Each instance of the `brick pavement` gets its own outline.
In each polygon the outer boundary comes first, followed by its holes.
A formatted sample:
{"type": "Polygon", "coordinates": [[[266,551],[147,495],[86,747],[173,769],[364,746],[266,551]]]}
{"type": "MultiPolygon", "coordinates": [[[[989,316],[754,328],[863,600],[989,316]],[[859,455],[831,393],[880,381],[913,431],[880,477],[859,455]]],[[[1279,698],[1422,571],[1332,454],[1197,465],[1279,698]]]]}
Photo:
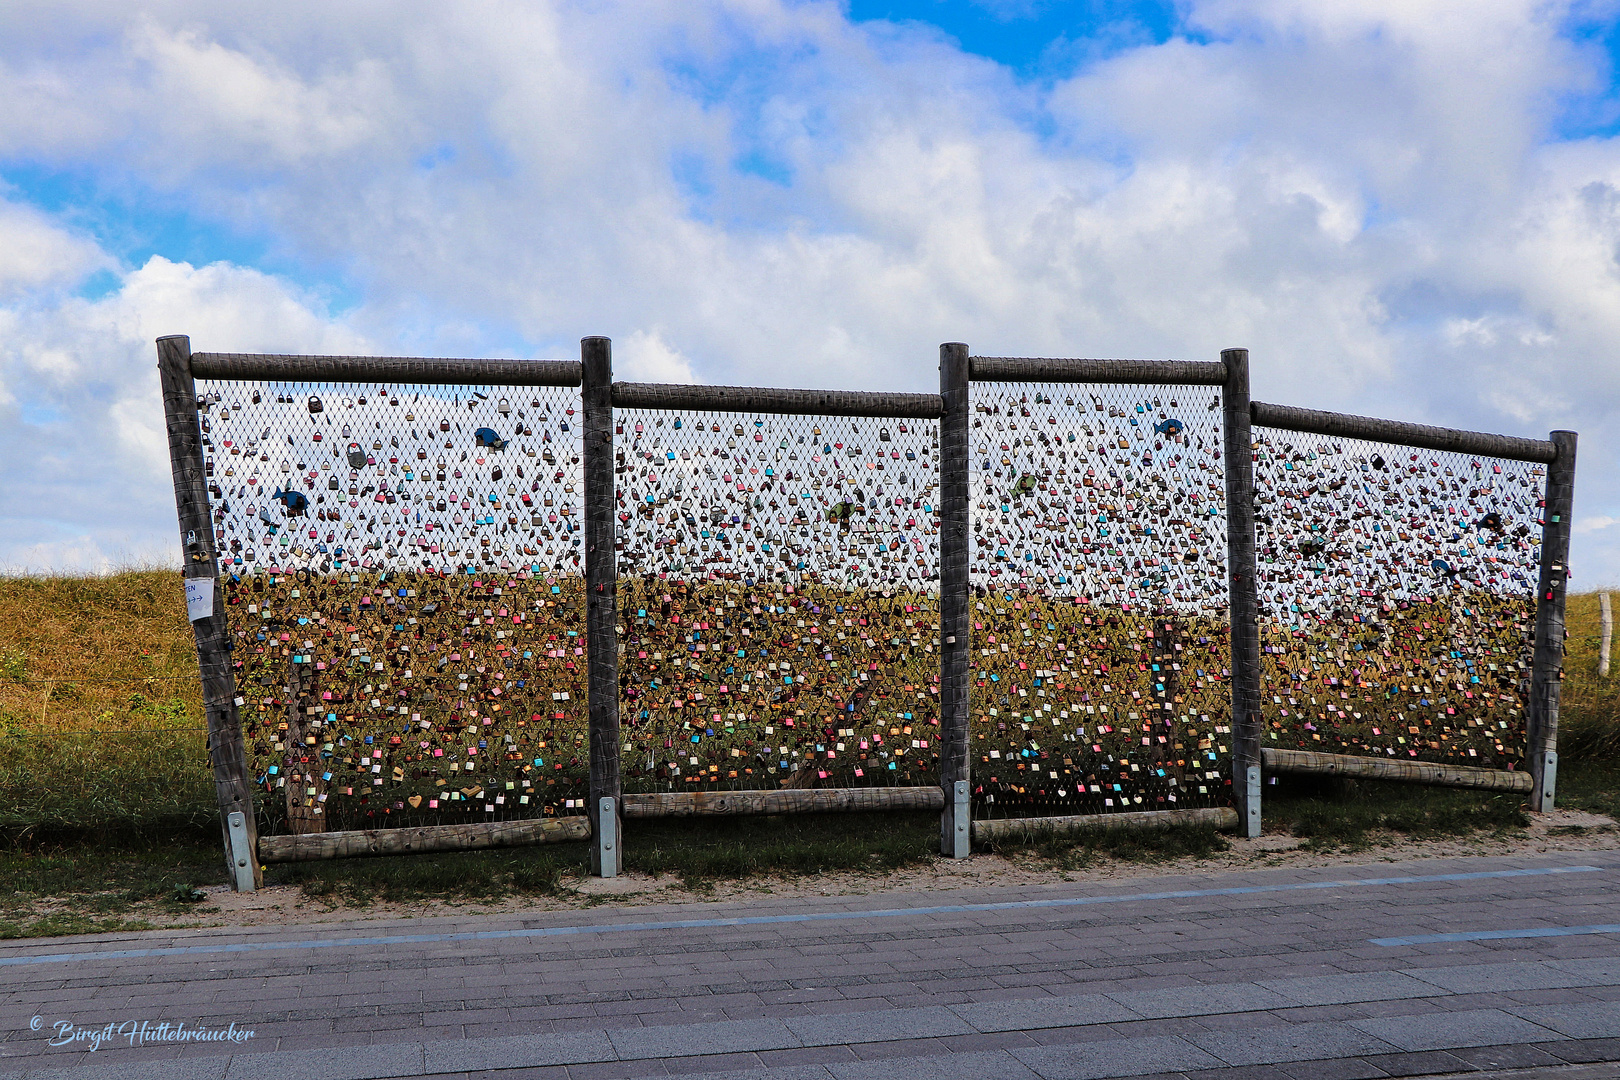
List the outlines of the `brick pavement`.
{"type": "Polygon", "coordinates": [[[1620,1059],[1620,942],[1608,934],[1377,946],[1374,937],[1620,923],[1620,855],[1588,853],[1535,859],[1471,859],[1137,880],[1119,887],[1081,882],[1037,889],[755,901],[749,904],[553,913],[495,919],[459,918],[223,931],[158,932],[0,945],[0,1062],[0,1080],[29,1077],[357,1080],[408,1076],[608,1078],[687,1074],[779,1080],[928,1075],[1064,1078],[1146,1076],[1346,1078],[1582,1067],[1620,1059]],[[135,1018],[254,1029],[246,1044],[108,1045],[95,1052],[45,1045],[54,1022],[96,1027],[135,1018]],[[1438,875],[1571,868],[1581,863],[1597,871],[1440,881],[1438,875]],[[1424,882],[1279,890],[1282,886],[1419,876],[1424,882]],[[1121,896],[1252,888],[1272,890],[1122,901],[1121,896]],[[259,951],[110,956],[132,950],[245,948],[259,951]],[[741,925],[666,925],[740,918],[789,920],[741,925]],[[983,908],[1015,899],[1058,906],[983,908]]]}

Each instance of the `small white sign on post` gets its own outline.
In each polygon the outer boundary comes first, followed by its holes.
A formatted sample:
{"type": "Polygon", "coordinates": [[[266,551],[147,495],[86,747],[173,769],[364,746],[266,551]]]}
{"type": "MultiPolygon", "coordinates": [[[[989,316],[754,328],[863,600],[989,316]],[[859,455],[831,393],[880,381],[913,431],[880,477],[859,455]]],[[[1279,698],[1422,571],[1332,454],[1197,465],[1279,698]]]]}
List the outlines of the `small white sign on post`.
{"type": "Polygon", "coordinates": [[[214,610],[214,579],[210,577],[185,579],[185,594],[189,621],[193,622],[213,616],[214,610]]]}

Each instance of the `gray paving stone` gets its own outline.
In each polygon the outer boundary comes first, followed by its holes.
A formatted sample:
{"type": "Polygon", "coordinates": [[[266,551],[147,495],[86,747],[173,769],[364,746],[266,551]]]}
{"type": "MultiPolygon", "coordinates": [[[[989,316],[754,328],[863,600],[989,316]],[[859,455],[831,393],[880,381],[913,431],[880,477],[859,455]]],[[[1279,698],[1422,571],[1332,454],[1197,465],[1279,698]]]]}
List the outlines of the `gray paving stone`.
{"type": "Polygon", "coordinates": [[[1409,975],[1396,972],[1369,972],[1258,980],[1259,985],[1287,999],[1292,1005],[1303,1006],[1331,1005],[1411,998],[1446,992],[1409,975]]]}
{"type": "Polygon", "coordinates": [[[32,1080],[47,1078],[51,1080],[221,1080],[230,1065],[231,1055],[219,1055],[214,1057],[143,1061],[121,1060],[109,1056],[105,1061],[89,1064],[34,1068],[15,1075],[32,1080]]]}
{"type": "Polygon", "coordinates": [[[1221,1067],[1224,1063],[1218,1058],[1182,1039],[1172,1036],[1150,1036],[1017,1049],[1008,1052],[1046,1080],[1092,1080],[1221,1067]]]}
{"type": "Polygon", "coordinates": [[[785,1021],[786,1029],[805,1046],[825,1046],[970,1034],[976,1029],[954,1011],[944,1006],[929,1006],[920,1008],[876,1010],[853,1013],[827,1014],[790,1018],[785,1021]]]}
{"type": "Polygon", "coordinates": [[[444,1072],[575,1064],[616,1060],[618,1056],[605,1030],[583,1030],[477,1039],[443,1039],[426,1043],[422,1048],[425,1067],[433,1071],[444,1072]]]}
{"type": "Polygon", "coordinates": [[[1500,1010],[1488,1009],[1459,1012],[1429,1012],[1418,1016],[1390,1017],[1351,1021],[1351,1025],[1405,1051],[1423,1051],[1503,1044],[1543,1042],[1558,1036],[1547,1028],[1500,1010]]]}
{"type": "Polygon", "coordinates": [[[1383,1080],[1390,1074],[1359,1058],[1348,1058],[1304,1063],[1286,1063],[1278,1068],[1290,1080],[1383,1080]]]}
{"type": "Polygon", "coordinates": [[[1050,1075],[1032,1070],[1028,1065],[1003,1050],[915,1058],[835,1063],[823,1067],[837,1080],[894,1080],[898,1077],[926,1077],[931,1080],[1041,1080],[1050,1075]]]}
{"type": "Polygon", "coordinates": [[[702,1080],[833,1080],[833,1076],[824,1066],[817,1064],[778,1066],[745,1070],[730,1070],[719,1072],[706,1072],[699,1074],[702,1080]]]}
{"type": "Polygon", "coordinates": [[[984,1001],[948,1006],[951,1010],[979,1032],[1023,1031],[1036,1029],[1101,1024],[1142,1018],[1139,1014],[1106,995],[1094,994],[1062,997],[984,1001]]]}
{"type": "Polygon", "coordinates": [[[1572,1038],[1583,1039],[1620,1038],[1620,1002],[1591,1002],[1552,1005],[1514,1006],[1509,1009],[1513,1014],[1572,1038]]]}
{"type": "Polygon", "coordinates": [[[802,1046],[802,1041],[779,1019],[746,1020],[666,1025],[653,1027],[620,1029],[606,1033],[620,1059],[662,1058],[720,1053],[782,1049],[802,1046]]]}
{"type": "Polygon", "coordinates": [[[1578,975],[1589,981],[1581,985],[1620,985],[1620,957],[1610,956],[1594,956],[1582,958],[1558,959],[1549,961],[1549,966],[1578,975]]]}
{"type": "Polygon", "coordinates": [[[1110,998],[1144,1018],[1163,1018],[1197,1016],[1202,1014],[1259,1011],[1287,1007],[1290,1003],[1286,997],[1264,987],[1248,983],[1224,983],[1156,990],[1106,994],[1110,998]]]}
{"type": "Polygon", "coordinates": [[[1582,985],[1588,977],[1554,967],[1550,962],[1530,961],[1512,962],[1418,969],[1407,969],[1406,974],[1454,993],[1468,994],[1473,993],[1574,987],[1582,985]]]}
{"type": "Polygon", "coordinates": [[[424,1071],[423,1047],[415,1042],[349,1047],[340,1049],[282,1050],[267,1054],[238,1054],[234,1056],[225,1080],[370,1080],[374,1078],[404,1076],[424,1071]]]}
{"type": "Polygon", "coordinates": [[[1225,1030],[1187,1034],[1183,1037],[1189,1042],[1209,1052],[1230,1066],[1245,1066],[1348,1057],[1370,1053],[1389,1053],[1399,1048],[1347,1024],[1328,1022],[1249,1027],[1245,1030],[1225,1030]]]}

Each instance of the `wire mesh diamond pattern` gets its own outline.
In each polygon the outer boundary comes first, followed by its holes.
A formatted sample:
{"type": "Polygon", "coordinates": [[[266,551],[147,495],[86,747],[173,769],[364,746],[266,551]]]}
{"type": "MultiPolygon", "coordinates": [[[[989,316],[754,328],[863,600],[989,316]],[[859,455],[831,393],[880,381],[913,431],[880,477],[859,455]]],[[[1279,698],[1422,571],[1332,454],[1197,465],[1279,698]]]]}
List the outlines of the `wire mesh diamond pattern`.
{"type": "Polygon", "coordinates": [[[615,412],[615,465],[620,578],[621,706],[626,790],[923,785],[937,778],[938,425],[935,421],[621,409],[615,412]]]}
{"type": "Polygon", "coordinates": [[[198,383],[210,497],[237,673],[239,708],[267,832],[445,823],[572,812],[585,791],[583,588],[580,576],[582,507],[578,390],[559,388],[268,384],[228,381],[198,383]]]}
{"type": "Polygon", "coordinates": [[[978,813],[1096,813],[1225,805],[1229,800],[1230,746],[1225,557],[1225,497],[1219,392],[1206,386],[1167,386],[981,383],[973,386],[970,579],[974,587],[972,750],[978,813]]]}
{"type": "Polygon", "coordinates": [[[1517,767],[1523,760],[1545,467],[1522,462],[1255,428],[1257,552],[1267,720],[1266,746],[1499,768],[1517,767]]]}

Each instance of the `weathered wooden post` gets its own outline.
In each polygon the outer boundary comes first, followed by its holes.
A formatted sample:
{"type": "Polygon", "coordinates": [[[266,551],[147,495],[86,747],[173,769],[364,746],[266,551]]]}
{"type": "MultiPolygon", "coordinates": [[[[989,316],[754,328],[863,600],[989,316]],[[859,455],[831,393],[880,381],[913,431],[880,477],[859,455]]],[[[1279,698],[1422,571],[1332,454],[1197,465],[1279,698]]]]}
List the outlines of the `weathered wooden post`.
{"type": "Polygon", "coordinates": [[[257,833],[245,749],[236,708],[236,690],[231,658],[232,643],[224,609],[223,592],[218,586],[218,562],[210,510],[189,337],[179,335],[157,338],[158,365],[184,564],[182,572],[188,611],[196,640],[208,734],[208,747],[213,770],[227,864],[233,889],[253,892],[263,883],[257,853],[257,833]]]}
{"type": "Polygon", "coordinates": [[[1549,812],[1554,808],[1556,789],[1557,733],[1565,636],[1565,605],[1568,574],[1568,556],[1577,442],[1577,434],[1571,431],[1553,431],[1548,438],[1558,450],[1549,467],[1544,497],[1543,533],[1537,603],[1527,747],[1533,783],[1529,805],[1534,812],[1549,812]]]}
{"type": "Polygon", "coordinates": [[[1601,634],[1600,643],[1598,673],[1599,677],[1606,678],[1609,674],[1612,631],[1612,614],[1610,593],[1602,591],[1600,599],[1601,634]]]}
{"type": "Polygon", "coordinates": [[[622,868],[620,836],[621,781],[614,516],[613,426],[611,341],[605,337],[586,337],[581,342],[586,563],[588,702],[590,761],[588,813],[592,824],[591,873],[603,877],[616,877],[622,868]]]}
{"type": "Polygon", "coordinates": [[[941,853],[952,858],[967,858],[971,843],[969,728],[969,552],[970,514],[969,491],[969,349],[964,343],[948,343],[940,345],[940,383],[943,411],[940,422],[940,699],[942,747],[939,776],[945,800],[941,820],[941,853]]]}
{"type": "Polygon", "coordinates": [[[1240,815],[1239,829],[1248,837],[1259,837],[1261,828],[1260,682],[1261,676],[1256,574],[1251,404],[1248,350],[1227,348],[1221,355],[1227,372],[1223,390],[1223,444],[1225,464],[1230,623],[1231,708],[1234,799],[1240,815]]]}

